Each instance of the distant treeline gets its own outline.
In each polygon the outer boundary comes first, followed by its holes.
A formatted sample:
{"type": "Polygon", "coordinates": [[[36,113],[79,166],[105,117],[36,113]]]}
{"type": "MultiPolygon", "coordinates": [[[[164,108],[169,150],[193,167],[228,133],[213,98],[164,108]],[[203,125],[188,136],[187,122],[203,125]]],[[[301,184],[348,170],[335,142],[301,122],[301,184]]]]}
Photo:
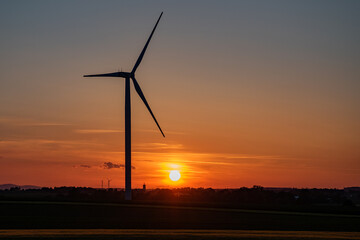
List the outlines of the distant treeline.
{"type": "MultiPolygon", "coordinates": [[[[339,212],[347,208],[346,212],[359,212],[360,198],[360,192],[358,188],[336,189],[297,189],[293,188],[279,189],[267,189],[260,186],[255,186],[251,188],[244,187],[237,189],[188,188],[166,189],[153,189],[149,190],[133,189],[133,203],[160,204],[158,203],[167,204],[189,206],[214,207],[245,208],[270,209],[283,210],[292,210],[296,209],[312,211],[314,209],[327,211],[330,209],[340,209],[339,212]]],[[[0,201],[60,201],[83,202],[97,202],[124,203],[124,191],[115,189],[99,189],[79,187],[61,187],[21,190],[18,186],[7,190],[0,190],[0,201]]]]}

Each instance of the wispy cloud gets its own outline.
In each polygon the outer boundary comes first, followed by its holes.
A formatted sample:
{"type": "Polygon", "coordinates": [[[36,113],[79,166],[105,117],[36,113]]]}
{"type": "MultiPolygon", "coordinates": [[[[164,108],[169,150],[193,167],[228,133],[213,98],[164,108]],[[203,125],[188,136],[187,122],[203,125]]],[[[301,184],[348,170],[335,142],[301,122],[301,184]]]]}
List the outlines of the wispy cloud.
{"type": "Polygon", "coordinates": [[[76,129],[75,131],[76,133],[85,134],[95,134],[112,133],[120,133],[124,132],[120,130],[108,129],[76,129]]]}
{"type": "MultiPolygon", "coordinates": [[[[103,167],[105,169],[121,168],[125,168],[125,165],[123,164],[118,164],[110,162],[104,162],[103,167]]],[[[130,167],[133,169],[135,169],[135,167],[133,166],[130,167]]]]}
{"type": "Polygon", "coordinates": [[[68,126],[73,125],[68,123],[50,122],[38,121],[31,119],[22,118],[10,117],[1,117],[0,119],[0,123],[12,125],[28,127],[36,127],[59,126],[68,126]]]}
{"type": "Polygon", "coordinates": [[[83,168],[88,169],[93,167],[93,166],[86,164],[82,164],[78,165],[73,165],[73,168],[83,168]]]}
{"type": "Polygon", "coordinates": [[[105,169],[121,168],[124,168],[125,167],[124,164],[117,164],[110,162],[104,162],[103,167],[105,169]]]}
{"type": "MultiPolygon", "coordinates": [[[[165,133],[167,135],[183,135],[187,134],[185,132],[171,131],[166,130],[165,133]]],[[[159,133],[159,130],[155,129],[157,130],[143,129],[138,129],[133,131],[140,132],[144,132],[155,133],[159,133]]]]}
{"type": "Polygon", "coordinates": [[[154,150],[154,149],[161,150],[179,150],[184,148],[185,147],[181,144],[162,143],[158,143],[154,142],[156,143],[151,143],[137,144],[134,146],[138,149],[147,150],[151,149],[154,150]]]}
{"type": "Polygon", "coordinates": [[[264,168],[274,168],[278,169],[283,168],[287,168],[290,166],[300,168],[309,168],[309,159],[295,158],[292,156],[266,155],[221,153],[199,153],[182,151],[184,152],[156,152],[142,151],[140,152],[133,152],[136,161],[146,162],[156,164],[160,162],[165,163],[174,163],[181,164],[198,169],[207,170],[212,169],[213,172],[223,168],[239,168],[243,169],[264,168]]]}
{"type": "Polygon", "coordinates": [[[90,167],[92,166],[83,164],[81,165],[80,166],[80,167],[85,168],[92,168],[90,167]]]}
{"type": "Polygon", "coordinates": [[[78,146],[87,145],[91,146],[102,145],[102,144],[88,142],[84,141],[66,140],[61,140],[41,139],[25,139],[23,140],[16,139],[12,140],[0,140],[0,144],[1,146],[10,148],[11,147],[17,147],[19,146],[28,148],[29,147],[34,148],[32,147],[39,146],[67,146],[65,147],[74,146],[78,146]]]}
{"type": "Polygon", "coordinates": [[[42,127],[53,126],[71,126],[72,124],[63,123],[49,122],[33,122],[31,123],[32,122],[28,123],[21,124],[21,126],[32,126],[37,127],[37,126],[39,127],[44,126],[42,127]]]}

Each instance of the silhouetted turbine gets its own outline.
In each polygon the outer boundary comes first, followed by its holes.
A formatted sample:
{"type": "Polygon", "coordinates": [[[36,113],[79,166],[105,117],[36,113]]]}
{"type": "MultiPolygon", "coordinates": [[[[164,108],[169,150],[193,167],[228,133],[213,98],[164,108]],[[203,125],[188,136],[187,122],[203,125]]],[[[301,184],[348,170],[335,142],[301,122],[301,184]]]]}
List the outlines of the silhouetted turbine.
{"type": "Polygon", "coordinates": [[[135,64],[131,72],[117,72],[101,74],[88,75],[84,75],[84,77],[116,77],[125,78],[125,200],[131,200],[131,114],[130,91],[130,79],[132,80],[136,91],[144,103],[153,118],[163,137],[165,136],[152,111],[135,77],[135,73],[142,60],[151,39],[160,20],[162,16],[163,12],[162,12],[157,21],[146,43],[135,64]]]}

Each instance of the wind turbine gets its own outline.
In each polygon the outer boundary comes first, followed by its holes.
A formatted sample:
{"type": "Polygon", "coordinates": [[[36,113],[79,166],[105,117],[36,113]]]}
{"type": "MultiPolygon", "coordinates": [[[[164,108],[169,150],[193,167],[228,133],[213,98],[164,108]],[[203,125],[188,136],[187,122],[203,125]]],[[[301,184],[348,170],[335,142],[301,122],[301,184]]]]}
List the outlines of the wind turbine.
{"type": "Polygon", "coordinates": [[[101,74],[85,75],[83,77],[116,77],[125,78],[125,200],[131,200],[132,197],[131,192],[131,114],[130,91],[130,78],[132,81],[134,86],[137,93],[144,103],[153,118],[163,137],[165,136],[152,111],[135,77],[135,73],[142,60],[151,39],[160,20],[162,16],[163,12],[162,12],[159,17],[146,43],[135,64],[131,72],[117,72],[101,74]]]}

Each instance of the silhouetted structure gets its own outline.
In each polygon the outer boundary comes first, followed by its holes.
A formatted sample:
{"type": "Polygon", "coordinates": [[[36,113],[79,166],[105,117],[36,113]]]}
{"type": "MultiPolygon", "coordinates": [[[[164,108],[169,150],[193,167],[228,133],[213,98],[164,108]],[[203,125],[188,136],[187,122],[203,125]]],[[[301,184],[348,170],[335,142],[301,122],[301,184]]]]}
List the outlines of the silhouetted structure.
{"type": "Polygon", "coordinates": [[[131,189],[131,113],[130,90],[130,79],[132,79],[135,89],[139,96],[142,100],[150,113],[163,136],[165,136],[158,123],[138,83],[135,77],[135,73],[137,69],[140,64],[145,53],[149,43],[160,20],[162,16],[163,12],[162,12],[159,17],[146,43],[135,64],[131,72],[117,72],[101,74],[88,75],[84,75],[84,77],[116,77],[125,78],[125,193],[125,200],[132,200],[131,189]]]}

